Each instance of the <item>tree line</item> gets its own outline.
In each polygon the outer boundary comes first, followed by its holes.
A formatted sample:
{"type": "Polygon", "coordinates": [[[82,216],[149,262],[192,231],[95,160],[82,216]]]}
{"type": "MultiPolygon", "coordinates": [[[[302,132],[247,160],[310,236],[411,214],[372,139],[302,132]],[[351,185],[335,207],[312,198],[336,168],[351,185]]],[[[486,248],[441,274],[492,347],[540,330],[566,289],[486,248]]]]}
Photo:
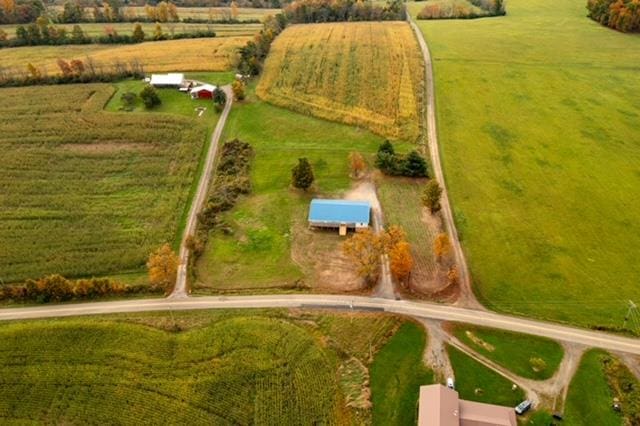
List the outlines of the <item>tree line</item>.
{"type": "Polygon", "coordinates": [[[445,2],[428,2],[418,14],[416,18],[425,20],[430,19],[471,19],[492,16],[502,16],[506,15],[505,0],[469,0],[468,4],[453,1],[445,2]],[[479,9],[473,9],[474,5],[479,9]]]}
{"type": "Polygon", "coordinates": [[[119,282],[106,278],[96,278],[71,280],[59,275],[51,275],[36,279],[31,279],[19,284],[0,285],[0,301],[29,302],[43,303],[54,302],[61,302],[75,300],[86,300],[109,295],[119,295],[155,292],[159,289],[143,285],[125,285],[119,282]]]}
{"type": "MultiPolygon", "coordinates": [[[[226,23],[230,24],[244,22],[260,23],[258,19],[238,21],[238,7],[255,7],[247,6],[247,2],[230,1],[224,4],[230,9],[217,20],[211,12],[208,19],[188,17],[181,19],[177,7],[181,2],[161,1],[154,1],[140,4],[144,9],[144,14],[139,14],[129,6],[133,6],[134,2],[127,2],[126,6],[121,0],[111,0],[99,2],[72,0],[65,1],[61,10],[49,8],[40,0],[0,0],[0,24],[26,24],[35,22],[37,18],[44,17],[56,23],[89,23],[144,22],[159,22],[163,23],[172,22],[197,23],[226,23]]],[[[212,3],[208,1],[201,7],[211,7],[212,3]]]]}
{"type": "Polygon", "coordinates": [[[61,70],[61,74],[50,75],[43,69],[38,68],[30,63],[23,69],[4,68],[0,64],[0,87],[11,87],[50,84],[67,84],[97,82],[108,82],[117,81],[126,78],[133,78],[140,79],[144,77],[143,65],[138,61],[134,60],[127,62],[117,60],[107,65],[95,62],[92,58],[88,58],[83,61],[78,59],[67,61],[59,59],[58,66],[61,70]]]}
{"type": "Polygon", "coordinates": [[[94,37],[88,36],[79,25],[74,25],[72,31],[68,32],[64,27],[58,27],[50,24],[46,18],[40,17],[36,22],[25,26],[19,25],[16,29],[14,38],[9,39],[7,33],[0,29],[0,47],[15,47],[45,45],[70,45],[95,44],[133,44],[148,41],[154,41],[173,40],[189,38],[196,38],[215,37],[216,33],[211,30],[199,30],[183,33],[168,33],[163,30],[160,24],[156,24],[153,33],[146,34],[139,23],[135,25],[132,34],[120,34],[111,26],[105,26],[103,35],[94,37]]]}
{"type": "Polygon", "coordinates": [[[588,16],[592,19],[601,24],[610,28],[623,32],[640,32],[640,0],[589,0],[587,6],[589,12],[588,16]]]}

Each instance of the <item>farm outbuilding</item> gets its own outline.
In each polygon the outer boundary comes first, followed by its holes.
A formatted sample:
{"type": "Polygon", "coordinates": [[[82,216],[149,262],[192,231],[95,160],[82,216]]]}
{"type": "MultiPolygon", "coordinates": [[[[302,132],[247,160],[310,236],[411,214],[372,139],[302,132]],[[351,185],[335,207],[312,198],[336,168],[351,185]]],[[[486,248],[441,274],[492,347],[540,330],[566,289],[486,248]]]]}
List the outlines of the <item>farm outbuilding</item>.
{"type": "Polygon", "coordinates": [[[338,228],[341,235],[345,235],[348,229],[361,230],[369,227],[371,220],[371,204],[367,201],[334,200],[326,199],[315,199],[311,201],[308,220],[310,226],[316,227],[333,228],[338,228]]]}
{"type": "Polygon", "coordinates": [[[197,86],[191,88],[190,93],[192,99],[212,99],[214,91],[216,90],[216,86],[208,84],[197,86]]]}
{"type": "Polygon", "coordinates": [[[161,88],[164,87],[168,87],[179,88],[185,84],[185,78],[184,74],[180,73],[170,73],[168,74],[152,74],[150,81],[149,81],[152,86],[161,88]]]}

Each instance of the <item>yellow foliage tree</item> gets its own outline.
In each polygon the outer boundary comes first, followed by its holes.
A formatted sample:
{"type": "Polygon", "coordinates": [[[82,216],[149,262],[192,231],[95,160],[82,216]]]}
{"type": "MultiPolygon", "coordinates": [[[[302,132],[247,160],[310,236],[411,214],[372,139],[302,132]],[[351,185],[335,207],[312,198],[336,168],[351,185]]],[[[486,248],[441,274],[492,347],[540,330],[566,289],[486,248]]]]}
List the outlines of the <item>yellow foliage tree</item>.
{"type": "Polygon", "coordinates": [[[230,7],[231,16],[233,20],[237,20],[239,15],[239,11],[238,6],[235,0],[231,2],[230,7]]]}
{"type": "Polygon", "coordinates": [[[437,261],[441,261],[443,257],[449,253],[451,249],[451,244],[447,233],[440,233],[434,241],[433,245],[434,253],[436,257],[437,261]]]}
{"type": "Polygon", "coordinates": [[[384,238],[378,235],[368,228],[364,231],[357,233],[343,243],[342,248],[344,254],[353,262],[356,267],[358,275],[365,280],[368,285],[373,285],[377,280],[379,276],[381,263],[381,257],[384,252],[385,243],[384,238]]]}
{"type": "Polygon", "coordinates": [[[167,292],[171,290],[176,281],[179,261],[178,256],[174,253],[169,244],[166,243],[150,255],[147,264],[150,284],[154,287],[163,289],[167,292]]]}
{"type": "Polygon", "coordinates": [[[401,242],[406,241],[406,233],[402,227],[397,225],[391,225],[383,235],[386,252],[390,252],[393,248],[395,246],[401,242]]]}
{"type": "Polygon", "coordinates": [[[390,266],[391,272],[395,279],[402,283],[406,283],[410,276],[414,263],[410,245],[407,241],[401,241],[392,247],[389,253],[390,266]]]}
{"type": "Polygon", "coordinates": [[[361,176],[366,169],[366,163],[362,155],[358,152],[354,151],[349,154],[349,160],[351,172],[353,177],[357,178],[361,176]]]}

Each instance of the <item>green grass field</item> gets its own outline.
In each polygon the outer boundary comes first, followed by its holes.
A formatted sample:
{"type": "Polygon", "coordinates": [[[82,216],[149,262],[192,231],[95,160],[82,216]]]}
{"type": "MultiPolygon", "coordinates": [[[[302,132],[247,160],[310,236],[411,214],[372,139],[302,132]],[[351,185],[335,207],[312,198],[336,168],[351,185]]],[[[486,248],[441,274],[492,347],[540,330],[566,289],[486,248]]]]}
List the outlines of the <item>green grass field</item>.
{"type": "Polygon", "coordinates": [[[513,383],[492,370],[479,363],[457,349],[447,345],[447,349],[454,372],[456,380],[455,385],[461,399],[500,405],[507,406],[515,406],[525,399],[525,393],[519,388],[514,391],[511,388],[513,383]]]}
{"type": "MultiPolygon", "coordinates": [[[[338,366],[349,357],[363,356],[360,362],[368,366],[368,352],[358,349],[370,343],[376,348],[382,345],[403,321],[395,317],[371,315],[361,317],[353,324],[345,314],[261,310],[257,311],[235,311],[126,314],[75,319],[4,323],[0,324],[0,369],[0,422],[12,424],[38,423],[75,424],[100,423],[136,424],[270,424],[353,424],[354,409],[347,407],[338,382],[338,366]]],[[[416,346],[418,360],[422,346],[416,346]]],[[[389,370],[396,366],[382,365],[389,370]]]]}
{"type": "Polygon", "coordinates": [[[466,324],[454,324],[453,334],[470,348],[522,377],[541,380],[550,378],[555,372],[563,357],[563,349],[557,342],[550,340],[529,335],[479,327],[466,324]],[[530,358],[542,358],[546,364],[546,367],[537,371],[533,369],[530,358]]]}
{"type": "Polygon", "coordinates": [[[235,105],[227,123],[223,140],[238,138],[252,144],[256,154],[251,165],[252,193],[238,203],[224,218],[233,230],[231,236],[217,231],[210,240],[205,253],[197,264],[196,290],[207,291],[254,289],[295,286],[298,280],[306,279],[301,266],[292,260],[293,228],[298,224],[305,226],[308,204],[314,194],[336,195],[350,187],[347,154],[355,149],[366,155],[374,153],[382,139],[366,131],[306,116],[267,104],[250,95],[247,101],[235,105]],[[291,169],[300,157],[307,157],[313,166],[316,179],[314,191],[306,194],[290,189],[291,169]]]}
{"type": "Polygon", "coordinates": [[[565,407],[565,413],[563,424],[574,426],[600,425],[605,426],[618,426],[623,424],[622,419],[611,407],[613,396],[607,382],[600,359],[606,354],[600,351],[593,350],[586,353],[583,358],[570,386],[565,407]]]}
{"type": "MultiPolygon", "coordinates": [[[[215,115],[202,122],[178,115],[191,108],[191,101],[185,94],[182,100],[162,90],[160,95],[166,103],[163,109],[166,113],[112,113],[102,111],[114,92],[114,86],[105,84],[51,86],[0,90],[0,140],[4,165],[0,171],[0,247],[0,280],[10,282],[58,272],[69,277],[111,275],[143,270],[148,253],[164,242],[174,242],[187,206],[207,130],[215,124],[215,115]]],[[[138,82],[123,82],[121,86],[134,85],[138,82]]],[[[132,280],[138,280],[138,274],[134,272],[132,280]]]]}
{"type": "MultiPolygon", "coordinates": [[[[621,326],[628,299],[640,300],[640,265],[636,260],[640,249],[640,226],[637,220],[640,209],[640,134],[637,130],[640,119],[640,36],[623,34],[604,28],[586,17],[585,1],[515,0],[507,4],[507,17],[471,20],[419,21],[434,58],[439,132],[445,172],[455,217],[468,257],[477,296],[491,309],[583,325],[621,326]]],[[[415,14],[421,6],[417,2],[409,7],[415,14]]]]}
{"type": "Polygon", "coordinates": [[[422,355],[424,350],[426,337],[423,328],[413,323],[405,323],[377,355],[371,367],[371,384],[373,400],[373,424],[386,426],[397,425],[412,425],[416,423],[417,404],[420,386],[434,383],[434,373],[423,364],[422,355]]]}

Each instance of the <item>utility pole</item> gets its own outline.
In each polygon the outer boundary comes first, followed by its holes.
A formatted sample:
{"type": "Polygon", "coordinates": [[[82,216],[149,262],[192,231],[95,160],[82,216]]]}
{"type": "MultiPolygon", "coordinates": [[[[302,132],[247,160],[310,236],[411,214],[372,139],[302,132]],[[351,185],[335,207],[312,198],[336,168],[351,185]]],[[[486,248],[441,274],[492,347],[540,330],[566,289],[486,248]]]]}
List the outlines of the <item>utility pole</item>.
{"type": "Polygon", "coordinates": [[[640,331],[640,314],[638,311],[638,307],[632,300],[628,300],[628,309],[624,319],[623,328],[626,328],[629,321],[632,332],[639,333],[640,331]]]}

